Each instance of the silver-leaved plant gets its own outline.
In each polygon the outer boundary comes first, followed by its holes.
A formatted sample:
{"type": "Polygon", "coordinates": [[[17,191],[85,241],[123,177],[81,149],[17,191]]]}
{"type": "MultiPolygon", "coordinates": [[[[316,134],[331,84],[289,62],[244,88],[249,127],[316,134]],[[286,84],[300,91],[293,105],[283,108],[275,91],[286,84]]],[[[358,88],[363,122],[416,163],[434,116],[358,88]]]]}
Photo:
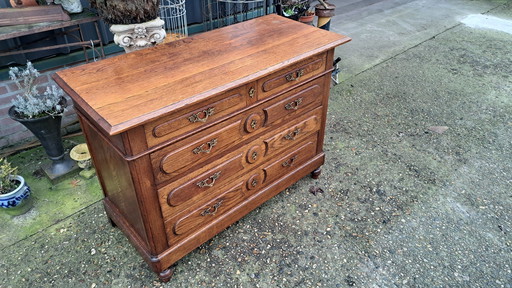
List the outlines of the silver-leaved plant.
{"type": "Polygon", "coordinates": [[[46,91],[42,94],[39,94],[35,86],[35,81],[41,74],[35,69],[30,61],[28,61],[25,69],[15,67],[11,67],[9,71],[9,78],[15,82],[18,88],[22,91],[22,95],[18,95],[12,101],[15,110],[20,118],[36,118],[49,115],[54,116],[61,115],[65,110],[63,99],[64,94],[63,90],[54,85],[46,87],[46,91]]]}

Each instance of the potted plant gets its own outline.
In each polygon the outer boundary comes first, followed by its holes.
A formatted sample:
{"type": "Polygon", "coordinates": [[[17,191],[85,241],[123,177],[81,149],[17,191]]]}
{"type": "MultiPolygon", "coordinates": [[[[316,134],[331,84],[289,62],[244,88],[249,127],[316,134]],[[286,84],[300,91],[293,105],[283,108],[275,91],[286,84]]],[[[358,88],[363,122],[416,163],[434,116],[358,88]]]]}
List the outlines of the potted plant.
{"type": "Polygon", "coordinates": [[[310,24],[312,23],[314,16],[314,11],[311,11],[310,8],[315,8],[310,6],[311,2],[310,0],[283,0],[280,5],[279,10],[281,11],[281,15],[294,20],[299,21],[310,24]]]}
{"type": "Polygon", "coordinates": [[[0,158],[0,207],[9,214],[15,216],[23,214],[32,208],[32,202],[29,197],[31,192],[29,187],[22,176],[16,175],[17,171],[17,167],[12,167],[10,163],[4,158],[0,158]]]}
{"type": "Polygon", "coordinates": [[[163,42],[166,35],[164,27],[164,21],[159,18],[159,10],[160,0],[134,0],[130,1],[120,0],[90,0],[91,7],[95,8],[100,16],[106,23],[111,25],[110,29],[114,36],[114,42],[125,49],[126,53],[141,49],[154,46],[159,43],[163,42]]]}
{"type": "Polygon", "coordinates": [[[60,129],[62,116],[66,106],[66,102],[63,91],[54,85],[46,87],[45,93],[39,93],[35,86],[35,82],[40,74],[33,66],[29,60],[25,69],[16,67],[10,67],[9,74],[10,79],[14,81],[18,88],[23,93],[11,101],[13,105],[8,112],[10,118],[22,124],[34,134],[40,141],[47,155],[52,161],[51,167],[44,169],[46,173],[52,180],[68,172],[74,168],[75,164],[64,151],[60,129]]]}

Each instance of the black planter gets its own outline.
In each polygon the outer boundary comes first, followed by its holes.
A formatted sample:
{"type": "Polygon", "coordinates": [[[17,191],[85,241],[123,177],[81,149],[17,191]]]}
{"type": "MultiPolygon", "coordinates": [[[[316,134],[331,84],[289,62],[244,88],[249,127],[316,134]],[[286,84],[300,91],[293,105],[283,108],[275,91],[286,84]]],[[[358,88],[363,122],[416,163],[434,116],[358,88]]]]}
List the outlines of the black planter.
{"type": "Polygon", "coordinates": [[[61,131],[61,124],[62,116],[51,116],[49,115],[44,117],[29,119],[21,118],[17,117],[13,105],[8,112],[10,118],[20,123],[33,133],[41,143],[47,155],[52,162],[51,168],[44,170],[50,178],[58,177],[72,170],[75,165],[74,161],[69,158],[65,153],[62,142],[61,131]]]}

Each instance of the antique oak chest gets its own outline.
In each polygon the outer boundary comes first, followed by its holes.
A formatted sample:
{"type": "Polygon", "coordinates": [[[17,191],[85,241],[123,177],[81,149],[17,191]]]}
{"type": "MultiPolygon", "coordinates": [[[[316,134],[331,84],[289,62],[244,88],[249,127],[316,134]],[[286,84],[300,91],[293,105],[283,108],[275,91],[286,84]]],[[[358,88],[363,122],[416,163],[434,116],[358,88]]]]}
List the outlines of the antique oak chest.
{"type": "Polygon", "coordinates": [[[350,38],[274,15],[269,15],[155,47],[60,71],[53,78],[72,98],[95,165],[104,194],[104,205],[108,216],[124,233],[149,265],[165,281],[171,277],[174,263],[191,251],[284,189],[309,173],[317,178],[324,160],[323,141],[334,51],[335,46],[348,42],[350,38]]]}

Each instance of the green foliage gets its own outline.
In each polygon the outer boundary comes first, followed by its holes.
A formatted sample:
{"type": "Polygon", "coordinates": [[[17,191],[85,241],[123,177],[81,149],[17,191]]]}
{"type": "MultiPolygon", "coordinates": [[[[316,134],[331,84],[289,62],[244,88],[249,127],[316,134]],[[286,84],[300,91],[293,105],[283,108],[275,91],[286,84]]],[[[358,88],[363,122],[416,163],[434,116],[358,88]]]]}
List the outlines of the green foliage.
{"type": "Polygon", "coordinates": [[[51,115],[53,116],[60,115],[64,112],[65,108],[62,104],[64,93],[62,89],[58,88],[54,85],[46,87],[46,91],[42,94],[39,94],[35,86],[35,81],[40,76],[39,72],[35,69],[30,61],[28,61],[25,69],[21,69],[17,67],[11,67],[9,71],[9,78],[15,82],[18,88],[22,91],[22,95],[18,95],[12,101],[19,118],[36,118],[51,115]]]}
{"type": "Polygon", "coordinates": [[[11,180],[11,175],[15,175],[17,172],[17,167],[12,167],[10,163],[4,158],[0,158],[0,194],[6,194],[11,192],[16,188],[18,184],[17,181],[15,181],[11,180]]]}

